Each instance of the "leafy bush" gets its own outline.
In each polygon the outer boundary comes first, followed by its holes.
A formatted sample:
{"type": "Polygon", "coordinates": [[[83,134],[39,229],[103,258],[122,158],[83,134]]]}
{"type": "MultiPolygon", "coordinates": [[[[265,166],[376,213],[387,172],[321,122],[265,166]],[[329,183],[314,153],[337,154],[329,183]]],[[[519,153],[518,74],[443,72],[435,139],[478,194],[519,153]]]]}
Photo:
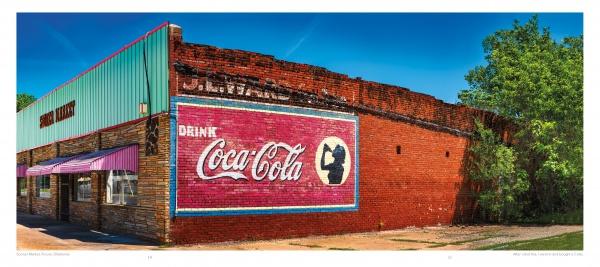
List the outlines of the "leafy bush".
{"type": "Polygon", "coordinates": [[[470,148],[471,155],[470,159],[469,176],[473,182],[479,185],[479,191],[475,192],[483,219],[496,222],[504,222],[513,220],[521,217],[524,204],[522,200],[525,192],[529,189],[529,185],[526,172],[516,167],[517,156],[514,150],[501,143],[499,137],[491,130],[486,128],[478,121],[476,121],[476,137],[473,144],[470,148]]]}

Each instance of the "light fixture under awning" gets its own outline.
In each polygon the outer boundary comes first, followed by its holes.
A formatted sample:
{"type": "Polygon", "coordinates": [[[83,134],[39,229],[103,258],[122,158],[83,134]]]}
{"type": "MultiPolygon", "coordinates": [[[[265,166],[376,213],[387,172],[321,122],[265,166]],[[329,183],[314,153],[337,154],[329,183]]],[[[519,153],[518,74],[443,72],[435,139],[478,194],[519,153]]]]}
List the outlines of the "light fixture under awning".
{"type": "Polygon", "coordinates": [[[52,171],[52,173],[80,173],[99,170],[126,170],[137,173],[138,169],[138,145],[133,145],[102,150],[81,155],[55,166],[52,171]]]}
{"type": "Polygon", "coordinates": [[[17,177],[25,177],[27,176],[26,172],[28,168],[27,167],[25,164],[17,164],[16,173],[17,171],[17,177]]]}

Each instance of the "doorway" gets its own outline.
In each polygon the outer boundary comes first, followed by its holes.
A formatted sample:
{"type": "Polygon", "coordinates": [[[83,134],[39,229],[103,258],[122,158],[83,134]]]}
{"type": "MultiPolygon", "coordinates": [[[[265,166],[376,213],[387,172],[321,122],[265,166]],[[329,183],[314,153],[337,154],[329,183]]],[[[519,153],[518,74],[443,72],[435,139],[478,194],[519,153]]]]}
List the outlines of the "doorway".
{"type": "Polygon", "coordinates": [[[69,191],[70,183],[70,179],[69,175],[60,175],[59,204],[59,211],[60,217],[59,215],[60,220],[65,221],[69,221],[69,206],[70,196],[69,191]]]}

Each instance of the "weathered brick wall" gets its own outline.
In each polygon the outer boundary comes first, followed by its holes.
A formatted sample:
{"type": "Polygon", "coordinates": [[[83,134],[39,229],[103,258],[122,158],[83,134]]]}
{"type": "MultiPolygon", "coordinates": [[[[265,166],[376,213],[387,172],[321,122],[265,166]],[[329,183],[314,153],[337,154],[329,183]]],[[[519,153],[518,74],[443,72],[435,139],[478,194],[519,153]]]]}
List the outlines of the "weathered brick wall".
{"type": "Polygon", "coordinates": [[[104,130],[102,132],[66,141],[60,143],[60,149],[61,155],[71,155],[101,149],[133,144],[139,144],[138,153],[139,166],[138,181],[138,206],[125,206],[106,204],[106,173],[93,173],[92,179],[93,197],[93,202],[71,202],[71,215],[74,215],[72,221],[109,231],[134,234],[148,239],[165,240],[165,232],[168,214],[168,195],[169,122],[167,114],[160,114],[158,118],[159,131],[158,154],[147,156],[145,152],[146,132],[146,120],[142,120],[104,130]]]}
{"type": "Polygon", "coordinates": [[[17,164],[22,164],[29,165],[29,152],[25,151],[23,152],[17,153],[16,158],[17,164]]]}
{"type": "Polygon", "coordinates": [[[457,205],[463,208],[471,204],[465,197],[463,189],[466,185],[463,173],[464,158],[468,144],[468,138],[438,132],[370,115],[361,115],[360,120],[360,143],[361,203],[365,210],[375,213],[367,217],[376,216],[383,229],[391,229],[415,225],[420,226],[452,223],[456,219],[457,205]],[[400,154],[396,153],[396,147],[400,145],[400,154]]]}
{"type": "MultiPolygon", "coordinates": [[[[35,177],[30,177],[31,189],[31,213],[45,216],[51,218],[57,218],[57,211],[58,183],[58,176],[53,174],[54,175],[50,175],[50,198],[40,198],[35,195],[36,189],[35,185],[36,179],[35,177]]],[[[40,162],[55,158],[57,155],[57,147],[55,144],[51,144],[33,149],[31,153],[31,159],[30,166],[33,166],[40,162]]]]}
{"type": "MultiPolygon", "coordinates": [[[[166,241],[168,222],[168,198],[169,160],[169,119],[168,114],[161,114],[156,117],[158,121],[158,154],[146,156],[145,150],[146,134],[146,120],[140,120],[117,126],[95,133],[32,149],[32,166],[39,162],[61,156],[75,155],[108,148],[132,144],[139,144],[138,206],[122,206],[105,203],[105,189],[107,176],[105,172],[92,172],[92,198],[91,202],[74,201],[69,191],[69,209],[71,222],[81,224],[108,231],[135,234],[148,239],[166,241]]],[[[35,197],[35,187],[31,184],[31,213],[57,218],[58,206],[58,175],[52,174],[51,179],[51,198],[47,199],[35,197]]],[[[25,151],[17,154],[17,162],[27,161],[30,151],[25,151]]],[[[23,205],[22,200],[18,198],[19,207],[23,205]]],[[[30,177],[34,185],[36,177],[30,177]]]]}
{"type": "MultiPolygon", "coordinates": [[[[117,232],[131,233],[145,238],[157,240],[166,241],[166,229],[168,225],[168,205],[169,157],[169,131],[169,119],[168,114],[160,114],[158,118],[158,154],[146,156],[145,151],[145,121],[109,130],[102,133],[101,141],[103,147],[111,147],[135,143],[139,143],[138,203],[136,207],[105,204],[101,206],[102,229],[117,232]]],[[[105,203],[105,189],[102,185],[101,192],[102,203],[105,203]]]]}
{"type": "Polygon", "coordinates": [[[94,151],[100,148],[99,143],[99,139],[98,134],[90,134],[92,135],[85,136],[78,138],[68,140],[58,143],[58,148],[60,156],[70,156],[88,152],[94,151]]]}
{"type": "Polygon", "coordinates": [[[50,198],[45,198],[37,197],[35,194],[35,177],[31,177],[31,180],[34,186],[33,187],[31,202],[32,202],[31,209],[31,213],[45,216],[45,217],[57,219],[57,211],[58,187],[58,176],[54,174],[50,174],[50,198]]]}
{"type": "MultiPolygon", "coordinates": [[[[30,205],[32,192],[31,189],[32,185],[30,181],[31,180],[29,177],[25,177],[27,185],[27,196],[17,196],[16,200],[17,202],[17,211],[22,212],[30,212],[30,205]]],[[[18,165],[19,164],[24,164],[29,166],[29,153],[27,152],[19,152],[21,153],[17,153],[16,160],[18,165]]]]}
{"type": "MultiPolygon", "coordinates": [[[[185,94],[232,97],[231,93],[222,93],[238,82],[246,83],[246,90],[252,84],[273,90],[290,90],[333,104],[340,103],[345,106],[365,112],[386,113],[390,116],[399,115],[403,120],[410,121],[418,120],[436,124],[435,128],[446,127],[465,132],[471,132],[474,126],[473,119],[477,118],[500,133],[507,143],[512,139],[510,122],[492,113],[474,109],[466,106],[449,104],[428,95],[411,91],[407,88],[368,81],[333,72],[321,67],[290,62],[276,59],[272,56],[246,51],[230,49],[223,49],[211,46],[183,42],[181,28],[170,27],[170,85],[169,89],[170,95],[185,94]],[[206,75],[219,77],[223,83],[212,83],[214,91],[203,85],[206,75]],[[190,88],[195,82],[199,82],[201,86],[190,88]],[[187,91],[181,88],[188,87],[187,91]]],[[[247,90],[242,94],[233,94],[235,98],[244,98],[277,103],[275,96],[247,90]]],[[[327,105],[322,108],[331,109],[333,105],[327,105]]],[[[313,101],[308,105],[312,107],[317,104],[313,101]]]]}
{"type": "MultiPolygon", "coordinates": [[[[68,192],[69,198],[69,222],[87,226],[94,229],[99,229],[98,205],[97,201],[98,201],[100,177],[97,172],[90,173],[90,174],[91,179],[92,193],[90,201],[77,201],[73,196],[73,185],[77,185],[71,180],[75,178],[70,177],[70,191],[68,192]]],[[[60,157],[71,156],[79,154],[92,152],[102,148],[99,142],[99,136],[97,133],[89,135],[67,140],[60,142],[56,145],[60,157]]],[[[60,199],[57,205],[61,206],[60,199]]]]}
{"type": "Polygon", "coordinates": [[[318,67],[287,62],[256,53],[183,43],[179,29],[170,28],[170,94],[221,97],[345,111],[358,113],[360,140],[359,211],[353,212],[195,217],[175,217],[171,222],[171,241],[178,243],[211,242],[244,239],[261,239],[393,229],[410,226],[424,226],[469,221],[472,208],[468,188],[463,172],[464,159],[473,125],[473,118],[478,117],[501,132],[507,130],[507,122],[492,114],[464,107],[444,103],[430,96],[412,92],[404,88],[353,79],[318,67]],[[398,145],[402,153],[395,154],[398,145]]]}
{"type": "Polygon", "coordinates": [[[159,240],[164,241],[164,229],[161,229],[157,222],[156,209],[152,207],[139,207],[116,205],[104,205],[101,209],[101,221],[102,229],[111,232],[133,234],[146,239],[159,240]]]}
{"type": "MultiPolygon", "coordinates": [[[[94,229],[99,229],[98,208],[98,202],[100,177],[97,172],[90,173],[90,174],[91,179],[92,193],[90,201],[77,201],[73,196],[73,185],[77,186],[72,180],[68,181],[71,185],[68,193],[69,197],[69,222],[87,226],[94,229]]],[[[99,142],[99,134],[92,134],[89,135],[67,140],[57,143],[57,149],[60,157],[92,152],[98,149],[102,149],[99,142]]],[[[57,205],[61,206],[60,199],[57,205]]]]}
{"type": "Polygon", "coordinates": [[[40,162],[48,160],[56,157],[57,155],[57,148],[55,144],[49,144],[51,145],[47,145],[33,149],[31,157],[31,166],[33,166],[39,163],[40,162]]]}
{"type": "Polygon", "coordinates": [[[28,190],[28,194],[25,196],[17,196],[17,211],[22,212],[29,212],[29,205],[30,199],[29,201],[30,196],[29,187],[29,179],[27,178],[23,178],[27,180],[26,181],[28,190]]]}
{"type": "MultiPolygon", "coordinates": [[[[470,206],[469,199],[464,198],[461,191],[465,184],[462,172],[463,159],[468,139],[445,133],[441,133],[370,115],[360,115],[360,163],[359,212],[289,214],[281,215],[228,216],[220,217],[177,217],[172,221],[171,236],[174,242],[182,243],[209,242],[244,239],[262,239],[395,229],[410,226],[446,225],[452,223],[459,206],[470,206]],[[401,154],[396,154],[396,146],[401,146],[401,154]]],[[[469,220],[468,211],[460,217],[469,220]]]]}
{"type": "Polygon", "coordinates": [[[99,213],[100,185],[102,184],[100,180],[104,178],[103,173],[95,172],[90,173],[91,183],[91,197],[89,201],[78,201],[75,199],[73,199],[73,192],[74,188],[70,188],[69,197],[70,195],[69,212],[69,222],[75,223],[87,226],[93,229],[100,229],[99,213]]]}

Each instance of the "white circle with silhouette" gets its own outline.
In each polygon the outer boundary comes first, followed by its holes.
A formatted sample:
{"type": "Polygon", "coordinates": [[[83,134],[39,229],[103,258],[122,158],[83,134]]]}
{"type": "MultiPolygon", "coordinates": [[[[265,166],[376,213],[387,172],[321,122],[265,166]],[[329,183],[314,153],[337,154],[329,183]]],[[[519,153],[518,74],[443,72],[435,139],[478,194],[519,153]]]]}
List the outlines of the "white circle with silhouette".
{"type": "Polygon", "coordinates": [[[351,158],[349,150],[345,142],[341,139],[335,136],[331,136],[324,139],[317,148],[315,158],[315,165],[318,176],[324,184],[335,186],[344,184],[350,172],[351,164],[351,158]]]}

